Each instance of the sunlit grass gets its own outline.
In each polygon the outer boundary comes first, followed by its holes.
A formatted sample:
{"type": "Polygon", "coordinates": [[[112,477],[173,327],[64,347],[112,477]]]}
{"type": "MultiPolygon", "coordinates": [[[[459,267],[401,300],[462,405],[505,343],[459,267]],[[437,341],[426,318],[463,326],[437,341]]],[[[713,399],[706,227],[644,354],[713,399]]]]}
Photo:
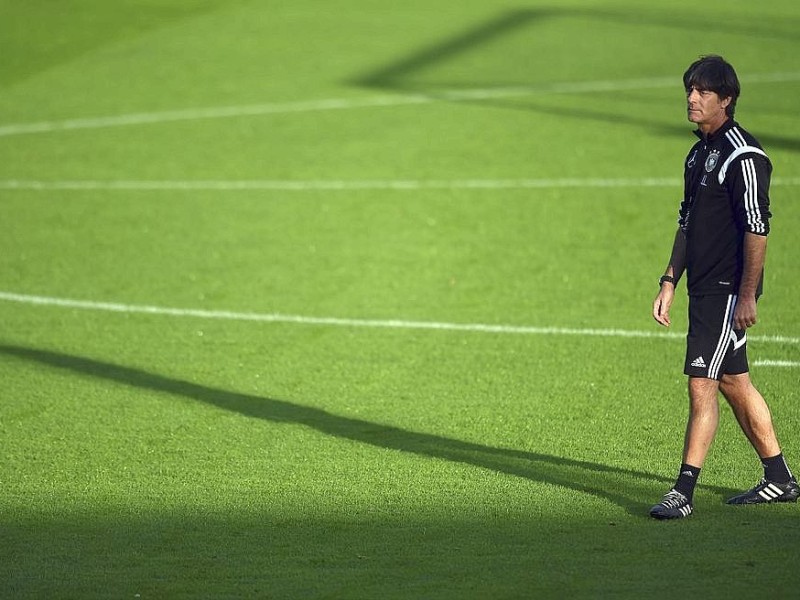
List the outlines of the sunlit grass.
{"type": "MultiPolygon", "coordinates": [[[[794,505],[733,509],[722,500],[760,477],[758,462],[727,408],[696,496],[695,515],[679,523],[655,523],[646,511],[672,483],[679,461],[687,406],[682,363],[686,301],[681,292],[673,310],[673,337],[628,337],[607,332],[658,332],[649,310],[669,249],[682,190],[664,186],[558,186],[558,180],[675,178],[693,137],[682,119],[681,69],[703,51],[726,53],[743,74],[786,73],[786,81],[746,87],[739,108],[742,123],[763,140],[779,178],[793,178],[800,127],[793,112],[796,8],[764,6],[758,23],[748,6],[725,5],[725,16],[697,48],[697,19],[633,7],[489,7],[477,2],[388,6],[347,2],[264,7],[255,2],[173,3],[172,9],[137,5],[141,20],[116,24],[99,37],[77,16],[58,23],[70,52],[25,55],[13,36],[4,37],[15,59],[3,82],[0,125],[198,108],[421,93],[574,82],[617,82],[614,91],[542,93],[319,110],[29,133],[0,138],[0,181],[446,181],[535,179],[557,183],[539,188],[303,190],[0,189],[0,291],[138,306],[396,322],[395,327],[241,321],[0,302],[0,528],[0,595],[16,598],[368,598],[675,597],[675,572],[685,576],[698,596],[731,598],[798,585],[791,546],[799,528],[794,505]],[[413,328],[414,321],[539,328],[522,334],[413,328]],[[675,76],[676,88],[626,89],[626,80],[675,76]]],[[[791,291],[800,252],[790,237],[800,224],[797,186],[788,184],[773,189],[774,224],[757,336],[785,335],[790,341],[752,341],[751,360],[800,361],[800,323],[791,291]]],[[[798,460],[797,368],[757,367],[752,375],[769,400],[790,465],[798,460]]],[[[35,39],[49,39],[56,25],[43,19],[35,39]]],[[[22,27],[23,9],[0,27],[22,27]]],[[[96,22],[118,17],[97,5],[96,22]]]]}

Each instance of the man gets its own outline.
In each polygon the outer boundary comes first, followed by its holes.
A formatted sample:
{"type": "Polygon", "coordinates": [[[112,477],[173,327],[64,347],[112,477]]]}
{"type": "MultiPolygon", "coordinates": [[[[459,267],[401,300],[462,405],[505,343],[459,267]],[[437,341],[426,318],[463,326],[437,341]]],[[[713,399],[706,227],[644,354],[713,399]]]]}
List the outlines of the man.
{"type": "Polygon", "coordinates": [[[774,502],[796,502],[800,488],[785,463],[765,400],[750,381],[746,351],[746,330],[757,322],[756,302],[761,293],[770,212],[768,191],[772,165],[757,140],[732,120],[741,87],[733,67],[720,56],[703,56],[689,67],[683,77],[687,98],[687,119],[696,124],[699,139],[687,156],[684,175],[684,194],[671,256],[653,305],[653,318],[663,326],[670,326],[669,312],[677,284],[685,270],[689,297],[689,327],[684,371],[688,378],[690,409],[684,442],[683,459],[675,485],[649,512],[656,519],[687,518],[693,511],[693,492],[719,422],[718,391],[723,395],[732,408],[739,425],[758,454],[764,468],[764,477],[754,488],[727,500],[728,504],[752,504],[774,502]]]}

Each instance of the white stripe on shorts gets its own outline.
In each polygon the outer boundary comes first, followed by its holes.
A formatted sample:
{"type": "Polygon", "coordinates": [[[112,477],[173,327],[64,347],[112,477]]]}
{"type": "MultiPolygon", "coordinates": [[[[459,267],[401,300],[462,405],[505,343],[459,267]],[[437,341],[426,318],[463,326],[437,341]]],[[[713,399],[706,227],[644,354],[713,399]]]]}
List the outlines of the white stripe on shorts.
{"type": "Polygon", "coordinates": [[[733,317],[738,297],[737,295],[729,295],[724,319],[716,350],[709,364],[708,373],[709,378],[717,379],[724,358],[728,350],[733,330],[733,317]]]}

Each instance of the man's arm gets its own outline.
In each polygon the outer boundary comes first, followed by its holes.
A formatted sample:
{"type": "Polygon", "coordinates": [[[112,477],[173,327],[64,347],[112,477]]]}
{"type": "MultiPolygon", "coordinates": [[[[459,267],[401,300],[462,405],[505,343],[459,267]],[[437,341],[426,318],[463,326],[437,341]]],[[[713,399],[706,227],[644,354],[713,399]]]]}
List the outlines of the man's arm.
{"type": "MultiPolygon", "coordinates": [[[[686,237],[684,231],[679,227],[674,238],[673,246],[669,263],[664,274],[673,277],[677,284],[685,269],[686,249],[686,237]]],[[[674,298],[675,289],[675,285],[665,281],[661,286],[660,290],[653,303],[653,316],[656,321],[665,327],[669,327],[671,323],[669,315],[669,311],[674,298]]]]}
{"type": "Polygon", "coordinates": [[[736,329],[743,330],[755,324],[757,319],[756,294],[765,263],[767,236],[770,231],[770,209],[769,188],[771,173],[771,164],[765,156],[745,154],[739,161],[733,163],[726,181],[733,203],[735,217],[740,227],[744,229],[743,250],[743,267],[738,292],[738,298],[733,317],[733,324],[736,329]]]}
{"type": "Polygon", "coordinates": [[[734,314],[733,322],[736,329],[746,329],[757,323],[756,293],[765,262],[767,240],[767,236],[745,232],[744,237],[744,260],[743,271],[739,289],[739,294],[734,314]]]}

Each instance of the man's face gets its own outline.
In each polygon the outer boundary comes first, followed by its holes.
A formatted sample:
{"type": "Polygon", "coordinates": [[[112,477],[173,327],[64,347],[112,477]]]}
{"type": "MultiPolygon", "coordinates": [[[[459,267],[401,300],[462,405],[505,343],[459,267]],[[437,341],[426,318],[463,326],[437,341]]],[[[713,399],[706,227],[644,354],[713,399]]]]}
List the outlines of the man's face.
{"type": "Polygon", "coordinates": [[[688,120],[698,125],[701,129],[708,128],[715,128],[724,122],[727,118],[725,110],[730,103],[731,97],[722,98],[715,92],[708,90],[702,90],[693,86],[687,90],[687,114],[688,120]]]}

